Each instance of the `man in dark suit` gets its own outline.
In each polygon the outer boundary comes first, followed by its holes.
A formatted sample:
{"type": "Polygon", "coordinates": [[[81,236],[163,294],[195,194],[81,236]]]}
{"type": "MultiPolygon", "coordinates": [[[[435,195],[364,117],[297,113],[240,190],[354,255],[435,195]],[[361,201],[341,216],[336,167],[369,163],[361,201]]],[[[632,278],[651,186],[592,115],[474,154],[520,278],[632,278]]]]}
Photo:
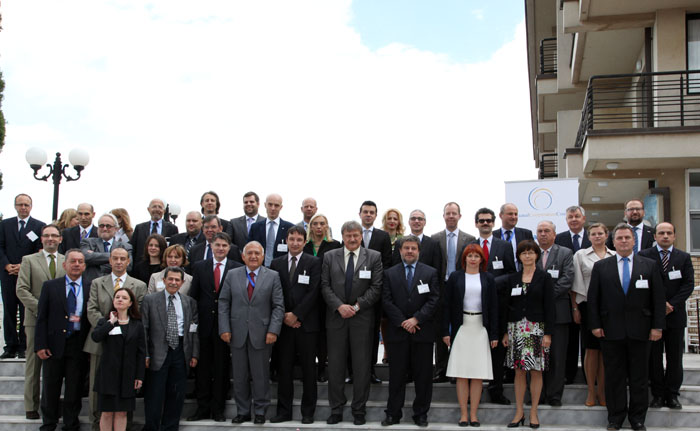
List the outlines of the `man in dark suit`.
{"type": "Polygon", "coordinates": [[[326,322],[328,346],[328,386],[331,414],[327,420],[327,424],[336,424],[343,420],[343,408],[347,401],[344,391],[344,378],[347,367],[348,353],[352,358],[352,371],[354,376],[352,410],[355,425],[365,425],[366,403],[369,398],[371,347],[368,339],[375,330],[374,306],[381,296],[382,278],[383,271],[381,257],[377,251],[362,247],[362,227],[358,222],[350,221],[343,224],[341,229],[344,247],[326,252],[322,266],[321,291],[326,304],[326,322]]]}
{"type": "MultiPolygon", "coordinates": [[[[443,213],[443,217],[445,224],[445,229],[431,236],[432,239],[438,242],[441,255],[441,268],[438,268],[439,272],[440,294],[440,304],[437,308],[435,319],[438,323],[442,321],[444,308],[442,303],[444,284],[452,272],[458,269],[460,258],[457,254],[458,251],[463,249],[467,244],[475,240],[475,237],[462,231],[458,228],[458,224],[461,217],[461,210],[459,205],[455,202],[449,202],[444,206],[443,213]]],[[[435,333],[435,352],[434,383],[446,382],[448,379],[445,374],[449,357],[449,351],[446,345],[442,341],[442,335],[438,324],[435,333]]]]}
{"type": "Polygon", "coordinates": [[[232,233],[232,241],[241,251],[248,241],[249,230],[253,223],[263,220],[265,219],[258,214],[259,204],[259,197],[255,192],[249,191],[243,195],[243,205],[244,215],[230,220],[230,222],[232,233]]]}
{"type": "Polygon", "coordinates": [[[634,232],[629,225],[620,222],[612,232],[617,255],[598,261],[593,266],[588,294],[589,325],[594,336],[600,338],[605,372],[605,387],[608,416],[608,430],[619,430],[626,416],[634,430],[646,430],[644,423],[648,406],[648,379],[650,342],[660,340],[665,326],[665,299],[663,283],[656,261],[634,254],[634,232]],[[629,385],[629,407],[627,401],[627,385],[629,385]]]}
{"type": "Polygon", "coordinates": [[[162,219],[165,211],[165,205],[162,200],[157,198],[151,200],[147,209],[151,217],[150,221],[141,223],[135,226],[131,241],[133,247],[134,261],[137,262],[142,261],[147,239],[149,235],[156,233],[161,235],[168,239],[178,233],[178,229],[176,225],[162,219]]]}
{"type": "MultiPolygon", "coordinates": [[[[434,268],[439,272],[442,264],[442,255],[440,249],[439,242],[422,233],[426,223],[426,218],[423,211],[416,209],[411,212],[408,221],[411,231],[411,235],[418,237],[421,243],[420,248],[419,261],[434,268]]],[[[395,247],[392,256],[392,267],[397,264],[402,262],[399,247],[395,247]]]]}
{"type": "MultiPolygon", "coordinates": [[[[214,215],[218,216],[221,205],[219,197],[217,193],[213,191],[207,191],[201,196],[200,203],[202,212],[202,216],[205,217],[208,215],[214,215]]],[[[223,218],[219,217],[222,227],[222,232],[227,233],[231,238],[233,230],[229,221],[223,218]]]]}
{"type": "Polygon", "coordinates": [[[267,218],[259,221],[251,225],[249,232],[249,241],[256,241],[264,246],[265,254],[264,265],[268,268],[273,259],[287,254],[286,235],[287,229],[293,225],[292,223],[285,221],[278,216],[282,208],[282,197],[277,194],[271,194],[266,197],[265,206],[267,214],[267,218]]]}
{"type": "Polygon", "coordinates": [[[670,222],[661,222],[656,227],[655,239],[658,246],[640,251],[639,256],[650,258],[657,261],[657,267],[660,271],[665,290],[665,299],[666,327],[663,332],[661,340],[651,343],[650,366],[651,391],[653,397],[650,407],[657,408],[664,406],[674,409],[682,408],[678,399],[680,387],[683,380],[683,364],[684,334],[687,324],[686,301],[693,291],[694,287],[694,272],[691,259],[689,254],[674,247],[675,235],[675,228],[670,222]],[[664,350],[666,354],[666,371],[664,372],[663,354],[664,350]]]}
{"type": "MultiPolygon", "coordinates": [[[[493,236],[496,238],[501,239],[511,244],[513,251],[513,256],[515,256],[517,248],[517,244],[521,241],[526,240],[533,240],[533,234],[531,230],[524,228],[516,227],[518,220],[518,209],[516,205],[512,203],[506,203],[501,206],[499,216],[502,225],[501,228],[493,231],[493,236]]],[[[517,258],[514,262],[515,269],[518,268],[517,258]]]]}
{"type": "Polygon", "coordinates": [[[312,217],[318,212],[317,203],[315,199],[311,197],[306,197],[302,202],[301,211],[303,215],[303,219],[296,225],[302,227],[303,227],[305,231],[308,230],[308,225],[312,217]]]}
{"type": "Polygon", "coordinates": [[[570,293],[574,278],[573,253],[567,248],[554,244],[556,233],[556,226],[550,221],[541,221],[537,226],[537,239],[542,252],[536,266],[550,274],[553,283],[555,312],[554,326],[551,331],[551,343],[549,367],[544,374],[544,398],[549,405],[555,407],[561,406],[566,374],[566,353],[568,345],[569,325],[572,321],[570,293]]]}
{"type": "Polygon", "coordinates": [[[116,218],[112,213],[108,213],[101,216],[98,220],[98,225],[97,229],[99,237],[95,238],[86,238],[81,241],[80,248],[85,257],[87,267],[83,275],[84,280],[91,281],[101,276],[109,274],[112,270],[110,263],[110,252],[113,248],[118,247],[124,248],[128,253],[129,265],[126,271],[131,271],[133,251],[131,244],[116,240],[115,235],[119,226],[116,218]]]}
{"type": "Polygon", "coordinates": [[[87,306],[90,288],[90,283],[83,282],[82,274],[85,269],[84,255],[77,249],[67,250],[63,267],[66,273],[65,277],[57,278],[44,283],[38,305],[34,350],[43,363],[41,406],[43,423],[39,429],[43,431],[53,431],[57,427],[59,416],[63,418],[63,430],[76,431],[80,430],[79,415],[81,408],[81,396],[87,363],[85,355],[82,351],[90,326],[87,316],[87,306]],[[65,385],[62,405],[64,410],[59,414],[61,386],[65,385]]]}
{"type": "MultiPolygon", "coordinates": [[[[418,261],[422,243],[417,236],[410,235],[400,239],[396,246],[400,251],[402,262],[384,272],[382,292],[383,308],[389,322],[385,331],[385,343],[390,359],[389,397],[387,402],[386,417],[382,423],[383,426],[397,424],[401,418],[405,397],[406,378],[408,373],[412,374],[415,384],[415,398],[413,404],[413,420],[416,425],[424,427],[428,425],[427,416],[432,396],[432,354],[435,329],[434,314],[439,302],[438,270],[418,261]]],[[[412,215],[421,213],[414,211],[412,215]]]]}
{"type": "MultiPolygon", "coordinates": [[[[648,226],[643,223],[645,213],[643,201],[639,199],[633,199],[625,202],[625,218],[629,226],[633,229],[634,237],[634,245],[633,252],[637,253],[642,250],[652,247],[654,243],[654,229],[648,226]]],[[[607,247],[615,251],[615,246],[611,235],[606,242],[607,247]]]]}
{"type": "Polygon", "coordinates": [[[315,357],[318,335],[320,330],[319,307],[324,306],[320,300],[320,284],[321,262],[318,258],[303,252],[306,241],[306,233],[302,226],[293,226],[287,232],[288,253],[281,257],[274,259],[270,268],[278,272],[282,285],[285,309],[284,322],[277,344],[279,358],[278,369],[278,400],[276,416],[270,422],[275,423],[292,420],[294,358],[298,355],[302,371],[303,393],[301,404],[302,424],[313,423],[317,399],[316,368],[315,357]]]}
{"type": "Polygon", "coordinates": [[[0,360],[17,357],[25,358],[26,340],[24,329],[24,307],[17,297],[16,292],[16,284],[21,265],[21,261],[24,256],[38,252],[41,247],[40,234],[44,223],[31,217],[32,201],[31,196],[24,194],[20,194],[15,197],[15,208],[17,212],[17,216],[0,221],[0,285],[2,293],[3,311],[3,331],[5,343],[4,351],[0,356],[0,360]],[[16,320],[19,310],[19,322],[16,320]]]}
{"type": "Polygon", "coordinates": [[[98,238],[98,229],[92,224],[95,214],[93,206],[88,203],[80,203],[77,208],[77,214],[79,225],[65,229],[62,234],[63,240],[59,248],[59,252],[64,254],[66,250],[81,247],[81,241],[88,238],[98,238]]]}
{"type": "MultiPolygon", "coordinates": [[[[191,272],[194,264],[202,260],[210,260],[213,255],[213,242],[217,234],[222,232],[222,226],[220,223],[220,219],[215,215],[209,215],[204,218],[202,230],[205,241],[199,243],[193,246],[190,251],[188,272],[191,272]]],[[[238,248],[234,244],[230,244],[228,252],[227,258],[237,262],[242,263],[240,252],[238,248]]]]}
{"type": "Polygon", "coordinates": [[[179,244],[183,246],[186,252],[189,261],[190,251],[194,245],[204,242],[205,238],[202,231],[202,222],[203,224],[202,215],[197,211],[191,211],[187,213],[185,221],[186,228],[186,232],[176,234],[170,238],[169,245],[179,244]]]}
{"type": "Polygon", "coordinates": [[[251,420],[251,406],[254,412],[254,425],[264,425],[266,409],[269,405],[269,360],[272,345],[276,342],[284,320],[284,299],[280,280],[277,272],[262,266],[264,255],[263,246],[256,241],[251,241],[244,247],[243,256],[245,266],[231,270],[227,275],[219,299],[219,334],[222,340],[231,346],[234,381],[234,394],[237,410],[237,416],[233,418],[232,423],[240,424],[251,420]]]}
{"type": "Polygon", "coordinates": [[[165,286],[164,290],[146,295],[142,307],[142,317],[147,343],[146,362],[148,382],[146,386],[144,400],[145,420],[144,431],[169,430],[177,430],[184,402],[188,367],[193,368],[197,366],[199,354],[199,340],[197,334],[198,314],[196,301],[189,296],[180,294],[179,290],[184,280],[184,271],[178,267],[166,267],[163,279],[165,286]]]}

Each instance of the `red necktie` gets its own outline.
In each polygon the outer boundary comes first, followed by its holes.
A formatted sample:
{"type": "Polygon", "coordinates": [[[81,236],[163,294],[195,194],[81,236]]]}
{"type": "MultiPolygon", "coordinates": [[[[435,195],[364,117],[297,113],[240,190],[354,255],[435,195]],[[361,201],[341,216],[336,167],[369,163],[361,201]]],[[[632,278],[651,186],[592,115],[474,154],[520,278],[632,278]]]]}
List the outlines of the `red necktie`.
{"type": "Polygon", "coordinates": [[[483,244],[484,258],[487,263],[488,263],[489,259],[489,255],[488,240],[484,240],[483,244]]]}
{"type": "Polygon", "coordinates": [[[218,293],[220,288],[220,280],[221,276],[220,269],[221,263],[217,261],[214,271],[214,285],[216,293],[218,293]]]}
{"type": "Polygon", "coordinates": [[[247,288],[248,295],[249,301],[252,297],[254,287],[253,283],[255,283],[255,274],[254,272],[250,272],[249,275],[249,280],[247,288]],[[252,280],[252,284],[251,282],[252,280]]]}

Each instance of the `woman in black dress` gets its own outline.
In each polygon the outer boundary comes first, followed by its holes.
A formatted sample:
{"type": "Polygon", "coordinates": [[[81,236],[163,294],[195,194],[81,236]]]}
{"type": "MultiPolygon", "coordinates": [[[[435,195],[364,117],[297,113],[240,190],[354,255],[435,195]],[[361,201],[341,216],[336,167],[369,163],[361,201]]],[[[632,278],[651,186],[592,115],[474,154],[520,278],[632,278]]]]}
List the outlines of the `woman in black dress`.
{"type": "Polygon", "coordinates": [[[167,247],[167,243],[164,237],[158,234],[152,234],[146,239],[143,256],[143,260],[136,262],[130,275],[142,281],[148,285],[152,274],[159,272],[163,269],[162,265],[164,252],[167,247]]]}
{"type": "Polygon", "coordinates": [[[114,293],[113,307],[108,318],[100,318],[92,334],[93,341],[102,343],[103,351],[96,376],[94,389],[98,394],[98,409],[101,413],[100,431],[125,431],[127,422],[127,412],[135,409],[136,391],[142,387],[145,371],[145,334],[134,293],[129,288],[120,288],[114,293]]]}

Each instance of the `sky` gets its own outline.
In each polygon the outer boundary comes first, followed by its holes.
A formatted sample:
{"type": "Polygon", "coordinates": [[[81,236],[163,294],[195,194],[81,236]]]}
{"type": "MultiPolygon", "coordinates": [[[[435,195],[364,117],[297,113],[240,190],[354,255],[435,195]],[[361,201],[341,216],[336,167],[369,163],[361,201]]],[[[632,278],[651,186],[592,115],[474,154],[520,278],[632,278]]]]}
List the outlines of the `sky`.
{"type": "MultiPolygon", "coordinates": [[[[209,1],[77,0],[72,2],[3,0],[0,39],[0,66],[6,82],[3,109],[7,122],[6,146],[0,156],[4,187],[0,192],[0,213],[14,217],[13,198],[20,191],[34,197],[33,216],[47,222],[51,219],[53,185],[34,180],[24,155],[30,147],[42,147],[50,157],[61,151],[65,164],[72,148],[86,149],[91,158],[79,181],[61,183],[59,211],[85,201],[93,204],[98,215],[116,207],[127,208],[134,223],[148,220],[147,205],[153,196],[181,206],[183,213],[198,209],[201,193],[214,189],[222,199],[221,216],[228,219],[242,215],[242,195],[252,189],[262,197],[277,192],[285,199],[281,218],[298,223],[302,199],[314,196],[338,236],[342,222],[358,218],[359,204],[368,199],[378,203],[378,227],[387,208],[399,208],[407,225],[408,212],[419,207],[427,214],[427,234],[443,229],[442,210],[445,203],[456,200],[462,207],[461,229],[474,234],[473,213],[483,205],[497,211],[505,197],[504,182],[538,178],[532,153],[523,1],[471,0],[347,0],[209,1]]],[[[183,232],[184,216],[176,222],[183,232]]]]}

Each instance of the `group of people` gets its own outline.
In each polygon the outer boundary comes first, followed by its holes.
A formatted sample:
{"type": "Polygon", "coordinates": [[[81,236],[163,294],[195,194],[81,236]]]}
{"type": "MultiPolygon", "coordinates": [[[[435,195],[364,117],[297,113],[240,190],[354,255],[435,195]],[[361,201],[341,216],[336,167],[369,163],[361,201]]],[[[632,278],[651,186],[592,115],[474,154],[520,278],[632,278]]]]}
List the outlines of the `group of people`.
{"type": "Polygon", "coordinates": [[[237,412],[231,422],[264,424],[270,400],[270,379],[278,381],[275,423],[292,420],[294,366],[298,364],[302,375],[301,417],[304,424],[314,423],[318,382],[328,381],[329,425],[344,421],[345,383],[353,383],[351,410],[354,425],[364,425],[371,383],[381,383],[374,371],[381,336],[389,369],[389,393],[383,427],[401,422],[407,381],[415,382],[412,422],[427,427],[433,384],[455,379],[461,426],[479,426],[478,409],[486,379],[491,403],[511,404],[503,392],[504,380],[514,378],[515,412],[509,427],[539,427],[538,404],[560,406],[571,366],[578,368],[579,338],[588,393],[585,405],[606,405],[610,429],[619,429],[626,416],[635,430],[643,429],[647,407],[681,408],[678,398],[682,378],[683,329],[686,325],[685,302],[693,290],[694,278],[690,255],[674,247],[675,229],[669,221],[657,224],[655,231],[644,224],[644,204],[636,198],[625,203],[625,219],[608,235],[608,227],[597,222],[585,228],[585,210],[577,205],[566,209],[567,230],[558,234],[554,222],[542,220],[534,233],[518,226],[518,208],[509,202],[500,208],[501,229],[494,229],[496,213],[483,207],[473,216],[478,238],[459,230],[461,209],[454,201],[443,206],[445,229],[429,237],[423,231],[427,220],[422,210],[411,210],[406,228],[398,208],[385,211],[382,230],[374,227],[378,212],[374,201],[362,202],[357,220],[343,223],[340,242],[333,239],[328,220],[311,197],[302,202],[303,220],[296,224],[281,219],[282,197],[273,193],[265,199],[266,218],[258,214],[261,199],[252,191],[243,196],[244,215],[227,221],[219,217],[219,196],[213,190],[202,194],[200,211],[186,213],[186,233],[164,219],[165,205],[157,198],[148,203],[149,221],[131,227],[129,214],[120,208],[101,215],[94,226],[95,210],[87,202],[65,212],[57,223],[47,225],[30,216],[33,201],[24,193],[14,198],[17,216],[0,221],[0,270],[4,311],[5,358],[26,357],[25,403],[27,419],[43,419],[42,430],[54,430],[61,415],[66,429],[77,429],[84,383],[88,379],[90,418],[94,430],[124,430],[131,421],[137,393],[144,394],[146,430],[177,429],[184,401],[187,375],[194,369],[197,409],[187,420],[226,420],[224,410],[232,379],[237,412]],[[527,419],[524,407],[529,375],[530,410],[527,419]],[[63,387],[63,411],[59,413],[59,398],[63,387]],[[646,398],[650,380],[653,400],[646,398]]]}

